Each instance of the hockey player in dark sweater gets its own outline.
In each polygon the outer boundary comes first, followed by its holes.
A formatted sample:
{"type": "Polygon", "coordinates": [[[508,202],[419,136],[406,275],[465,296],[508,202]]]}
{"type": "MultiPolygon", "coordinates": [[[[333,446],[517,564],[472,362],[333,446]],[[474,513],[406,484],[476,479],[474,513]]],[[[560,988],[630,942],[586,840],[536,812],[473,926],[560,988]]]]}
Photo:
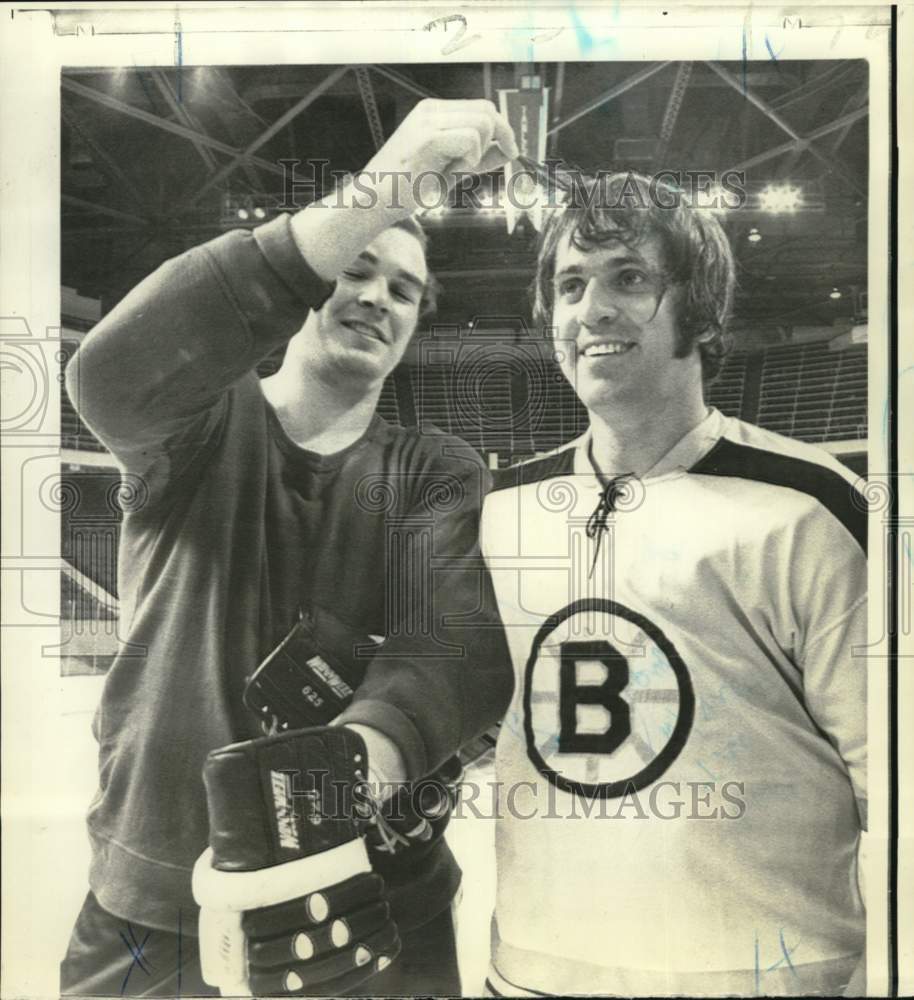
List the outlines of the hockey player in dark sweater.
{"type": "MultiPolygon", "coordinates": [[[[374,774],[392,782],[418,780],[499,719],[511,697],[511,668],[503,634],[488,597],[488,580],[476,561],[479,511],[489,476],[478,456],[460,439],[391,426],[375,413],[382,382],[400,360],[429,297],[430,281],[411,178],[435,170],[453,183],[454,171],[491,171],[517,153],[511,130],[489,101],[420,102],[365,171],[378,178],[375,204],[361,208],[348,193],[250,231],[233,231],[167,262],[132,291],[88,336],[68,372],[68,389],[83,419],[114,454],[137,501],[123,523],[119,561],[124,644],[108,675],[94,728],[99,745],[100,783],[87,820],[93,849],[89,892],[62,967],[62,992],[81,995],[186,995],[216,992],[201,978],[190,873],[210,834],[200,767],[213,749],[261,735],[258,719],[243,706],[242,693],[253,670],[303,615],[328,628],[387,638],[339,720],[364,738],[374,774]],[[432,628],[401,627],[412,605],[391,600],[401,572],[389,557],[389,525],[396,520],[404,531],[430,531],[432,550],[421,599],[432,628]],[[281,370],[261,382],[254,372],[258,362],[288,344],[281,370]],[[144,941],[139,971],[132,957],[123,940],[144,941]],[[402,172],[396,199],[384,171],[402,172]]],[[[408,848],[385,870],[386,892],[403,950],[362,988],[374,995],[459,992],[450,908],[461,874],[443,838],[411,854],[408,848]]],[[[282,980],[285,992],[334,993],[338,985],[294,973],[282,980]]]]}

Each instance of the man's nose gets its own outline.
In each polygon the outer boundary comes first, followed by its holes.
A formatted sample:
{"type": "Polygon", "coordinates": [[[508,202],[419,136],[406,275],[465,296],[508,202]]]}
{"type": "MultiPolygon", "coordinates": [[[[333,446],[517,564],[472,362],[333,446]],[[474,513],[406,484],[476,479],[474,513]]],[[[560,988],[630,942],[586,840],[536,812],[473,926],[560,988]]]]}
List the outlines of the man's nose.
{"type": "Polygon", "coordinates": [[[370,308],[375,308],[385,312],[389,309],[390,295],[386,280],[382,276],[377,276],[373,279],[363,282],[359,289],[358,300],[360,304],[370,308]]]}
{"type": "Polygon", "coordinates": [[[619,314],[619,308],[613,295],[604,283],[595,278],[591,278],[588,282],[579,303],[579,317],[582,324],[588,327],[598,327],[602,322],[615,320],[619,314]]]}

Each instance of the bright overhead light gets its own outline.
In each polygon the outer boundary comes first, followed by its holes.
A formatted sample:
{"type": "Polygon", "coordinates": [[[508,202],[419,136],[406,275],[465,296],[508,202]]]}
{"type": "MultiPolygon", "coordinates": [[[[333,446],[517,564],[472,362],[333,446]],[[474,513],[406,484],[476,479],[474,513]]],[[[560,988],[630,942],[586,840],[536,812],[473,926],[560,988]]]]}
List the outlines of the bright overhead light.
{"type": "Polygon", "coordinates": [[[839,300],[842,296],[842,294],[838,287],[834,287],[830,293],[829,297],[834,300],[839,300]]]}
{"type": "Polygon", "coordinates": [[[237,217],[242,220],[246,220],[250,217],[248,211],[244,208],[239,208],[237,211],[237,217]]]}
{"type": "Polygon", "coordinates": [[[254,208],[253,212],[254,216],[258,219],[264,219],[266,216],[266,212],[264,208],[259,206],[254,208]]]}
{"type": "Polygon", "coordinates": [[[789,185],[768,185],[760,194],[760,201],[762,209],[767,212],[776,213],[794,212],[800,204],[801,192],[799,188],[789,185]]]}
{"type": "Polygon", "coordinates": [[[754,243],[760,242],[762,238],[761,234],[756,227],[751,228],[747,237],[748,241],[754,243]]]}

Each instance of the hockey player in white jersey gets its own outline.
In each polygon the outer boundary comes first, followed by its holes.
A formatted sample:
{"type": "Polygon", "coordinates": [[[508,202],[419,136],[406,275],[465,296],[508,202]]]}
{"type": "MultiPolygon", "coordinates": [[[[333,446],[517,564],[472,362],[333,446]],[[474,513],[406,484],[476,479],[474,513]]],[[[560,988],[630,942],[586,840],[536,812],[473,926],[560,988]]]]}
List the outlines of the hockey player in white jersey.
{"type": "Polygon", "coordinates": [[[704,402],[703,384],[723,363],[734,280],[732,253],[719,223],[643,179],[617,174],[585,205],[554,214],[543,234],[536,275],[536,321],[554,329],[556,359],[590,415],[589,431],[557,452],[504,472],[483,509],[482,542],[515,664],[516,691],[498,741],[497,897],[488,988],[492,994],[733,995],[862,994],[865,915],[856,870],[857,847],[866,821],[866,607],[865,502],[852,486],[854,477],[823,451],[724,416],[704,402]]]}

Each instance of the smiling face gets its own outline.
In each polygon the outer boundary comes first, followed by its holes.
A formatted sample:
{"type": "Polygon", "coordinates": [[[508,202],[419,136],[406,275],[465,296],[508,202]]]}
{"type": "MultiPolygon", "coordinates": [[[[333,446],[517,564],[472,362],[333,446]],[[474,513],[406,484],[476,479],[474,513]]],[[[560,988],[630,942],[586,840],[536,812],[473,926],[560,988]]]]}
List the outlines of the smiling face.
{"type": "Polygon", "coordinates": [[[428,272],[423,248],[415,236],[401,228],[390,228],[374,239],[359,256],[347,266],[339,276],[334,293],[317,314],[316,361],[352,378],[362,378],[372,381],[385,378],[398,364],[417,325],[424,288],[428,280],[428,272]]]}
{"type": "Polygon", "coordinates": [[[677,287],[665,281],[662,248],[657,236],[646,236],[634,249],[611,241],[584,251],[573,244],[569,233],[557,246],[552,291],[556,350],[564,374],[587,409],[611,420],[612,414],[660,411],[679,407],[685,399],[701,393],[701,363],[697,350],[690,350],[686,357],[677,357],[677,287]]]}

